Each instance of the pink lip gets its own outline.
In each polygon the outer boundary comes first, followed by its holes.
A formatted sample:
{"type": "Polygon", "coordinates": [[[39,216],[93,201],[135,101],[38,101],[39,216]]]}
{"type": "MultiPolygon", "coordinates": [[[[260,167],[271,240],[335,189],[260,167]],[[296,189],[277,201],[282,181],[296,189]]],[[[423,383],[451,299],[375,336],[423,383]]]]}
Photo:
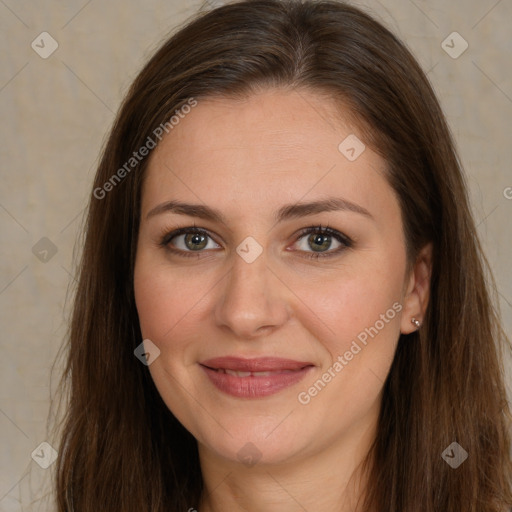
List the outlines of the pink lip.
{"type": "Polygon", "coordinates": [[[268,357],[251,359],[244,359],[232,356],[211,359],[200,363],[201,368],[205,371],[211,382],[220,390],[232,396],[246,398],[257,398],[271,395],[302,380],[314,365],[311,363],[279,358],[268,357]],[[269,372],[269,375],[257,375],[241,376],[229,374],[225,370],[237,372],[269,372]]]}

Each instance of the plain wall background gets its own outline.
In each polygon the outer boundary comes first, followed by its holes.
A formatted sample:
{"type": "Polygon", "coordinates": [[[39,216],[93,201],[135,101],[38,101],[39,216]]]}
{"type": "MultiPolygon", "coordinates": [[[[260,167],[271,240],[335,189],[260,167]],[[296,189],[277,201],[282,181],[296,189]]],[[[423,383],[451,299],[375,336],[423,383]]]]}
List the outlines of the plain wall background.
{"type": "MultiPolygon", "coordinates": [[[[30,501],[41,497],[54,465],[45,471],[32,460],[31,454],[42,441],[49,441],[46,426],[51,392],[58,376],[58,369],[50,388],[50,369],[64,337],[69,306],[65,303],[67,287],[74,274],[73,251],[102,145],[123,96],[137,72],[167,34],[199,9],[222,3],[179,0],[110,1],[90,0],[56,1],[0,0],[0,37],[2,53],[0,72],[0,160],[2,185],[0,193],[0,311],[2,328],[0,374],[0,424],[2,450],[0,457],[0,511],[51,510],[50,505],[30,501]],[[45,60],[31,48],[31,42],[45,30],[58,42],[58,50],[45,60]],[[33,254],[33,246],[46,236],[58,250],[46,263],[33,254]]],[[[351,2],[365,7],[407,43],[432,81],[454,134],[464,164],[478,230],[496,277],[506,332],[512,334],[512,273],[511,269],[512,165],[511,123],[512,113],[512,3],[504,0],[388,0],[368,0],[351,2]],[[455,30],[470,44],[461,56],[453,60],[440,45],[455,30]]]]}

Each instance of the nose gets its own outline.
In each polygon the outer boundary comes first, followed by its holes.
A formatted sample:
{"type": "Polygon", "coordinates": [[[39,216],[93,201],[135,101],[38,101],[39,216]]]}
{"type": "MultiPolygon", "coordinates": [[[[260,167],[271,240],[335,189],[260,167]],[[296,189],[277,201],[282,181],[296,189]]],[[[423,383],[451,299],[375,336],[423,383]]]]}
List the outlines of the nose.
{"type": "Polygon", "coordinates": [[[233,264],[218,290],[219,296],[215,306],[215,319],[218,326],[230,330],[238,339],[253,339],[263,335],[267,335],[287,322],[290,316],[290,307],[287,298],[287,288],[275,273],[269,268],[267,255],[265,250],[255,261],[249,263],[237,254],[233,254],[233,264]]]}

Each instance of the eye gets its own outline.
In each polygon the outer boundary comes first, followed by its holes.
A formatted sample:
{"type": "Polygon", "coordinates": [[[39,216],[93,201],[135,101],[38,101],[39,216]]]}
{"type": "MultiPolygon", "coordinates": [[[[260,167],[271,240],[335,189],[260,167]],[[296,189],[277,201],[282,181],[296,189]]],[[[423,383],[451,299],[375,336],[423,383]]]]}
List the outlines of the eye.
{"type": "MultiPolygon", "coordinates": [[[[353,241],[347,236],[336,230],[326,227],[316,226],[303,229],[296,241],[302,241],[298,251],[306,253],[305,257],[310,258],[323,258],[335,256],[348,248],[353,247],[353,241]],[[330,250],[334,239],[339,246],[334,250],[330,250]],[[313,248],[313,251],[309,251],[308,248],[313,248]]],[[[193,226],[191,227],[180,228],[167,233],[161,238],[160,245],[171,252],[184,257],[201,257],[200,253],[207,249],[216,249],[220,247],[211,237],[207,231],[201,228],[193,226]],[[210,240],[213,244],[208,244],[210,240]]]]}
{"type": "Polygon", "coordinates": [[[305,257],[312,258],[322,258],[336,256],[347,248],[352,247],[353,242],[350,238],[338,231],[327,227],[318,226],[304,229],[297,240],[298,241],[302,240],[300,247],[300,251],[307,253],[305,257]],[[333,237],[338,244],[338,248],[329,251],[333,242],[333,237]],[[313,252],[308,251],[309,248],[313,248],[313,252]]]}
{"type": "Polygon", "coordinates": [[[201,252],[205,249],[220,248],[220,246],[214,242],[208,232],[200,228],[194,227],[187,227],[174,230],[163,237],[160,244],[165,247],[170,251],[185,257],[192,257],[201,252]],[[214,247],[209,246],[209,239],[214,243],[214,247]],[[171,243],[174,239],[175,241],[171,243]]]}

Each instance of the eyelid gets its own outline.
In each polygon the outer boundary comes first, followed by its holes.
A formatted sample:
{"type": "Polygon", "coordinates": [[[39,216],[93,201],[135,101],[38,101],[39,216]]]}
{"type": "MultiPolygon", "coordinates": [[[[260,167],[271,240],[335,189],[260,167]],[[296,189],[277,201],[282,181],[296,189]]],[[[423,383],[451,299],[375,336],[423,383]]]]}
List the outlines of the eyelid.
{"type": "Polygon", "coordinates": [[[161,237],[161,245],[167,245],[174,238],[178,236],[183,234],[196,233],[207,236],[213,240],[217,243],[214,238],[209,231],[203,228],[198,227],[194,226],[172,229],[174,230],[165,230],[163,237],[161,237]]]}
{"type": "Polygon", "coordinates": [[[307,234],[316,233],[327,235],[331,236],[347,246],[352,246],[353,242],[354,243],[352,239],[343,233],[333,228],[329,227],[329,225],[324,226],[320,225],[304,228],[299,231],[296,241],[297,241],[307,234]]]}

